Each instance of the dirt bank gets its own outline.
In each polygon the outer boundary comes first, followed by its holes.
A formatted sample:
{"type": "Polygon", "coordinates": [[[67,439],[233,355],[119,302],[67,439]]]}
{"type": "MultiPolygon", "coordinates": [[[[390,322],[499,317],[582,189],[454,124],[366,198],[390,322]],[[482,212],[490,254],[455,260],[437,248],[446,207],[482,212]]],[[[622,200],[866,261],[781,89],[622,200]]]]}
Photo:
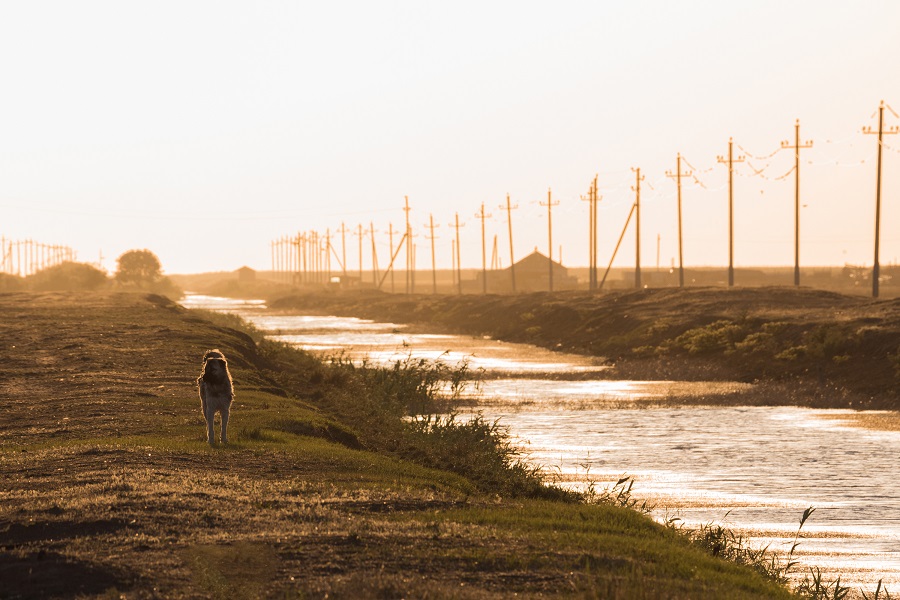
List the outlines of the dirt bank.
{"type": "Polygon", "coordinates": [[[896,389],[900,372],[900,299],[881,301],[804,288],[692,288],[616,292],[594,295],[582,292],[541,293],[512,296],[466,296],[395,295],[374,292],[297,294],[271,299],[271,308],[325,312],[406,323],[517,342],[600,357],[615,367],[607,375],[618,379],[733,380],[760,384],[755,391],[743,396],[743,401],[755,403],[798,404],[822,407],[893,408],[900,406],[896,389]]]}
{"type": "Polygon", "coordinates": [[[346,423],[328,409],[339,399],[365,405],[357,388],[346,388],[346,374],[322,369],[303,357],[289,364],[242,333],[216,325],[157,296],[37,294],[0,294],[0,579],[0,598],[253,598],[264,597],[339,598],[494,598],[517,597],[702,598],[765,598],[789,596],[782,588],[752,571],[718,559],[634,511],[614,506],[498,496],[461,474],[430,468],[369,445],[366,422],[346,423]],[[194,385],[203,351],[216,346],[228,355],[237,390],[229,446],[208,447],[194,385]]]}

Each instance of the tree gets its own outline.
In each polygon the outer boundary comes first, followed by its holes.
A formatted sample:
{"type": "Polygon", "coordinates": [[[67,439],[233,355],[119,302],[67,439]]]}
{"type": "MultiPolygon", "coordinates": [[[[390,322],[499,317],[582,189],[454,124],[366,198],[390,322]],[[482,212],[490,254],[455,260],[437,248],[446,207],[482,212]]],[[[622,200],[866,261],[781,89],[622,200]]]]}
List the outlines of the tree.
{"type": "Polygon", "coordinates": [[[144,250],[129,250],[117,258],[117,271],[115,277],[118,282],[123,285],[131,285],[144,288],[152,287],[163,279],[160,261],[152,251],[144,250]]]}

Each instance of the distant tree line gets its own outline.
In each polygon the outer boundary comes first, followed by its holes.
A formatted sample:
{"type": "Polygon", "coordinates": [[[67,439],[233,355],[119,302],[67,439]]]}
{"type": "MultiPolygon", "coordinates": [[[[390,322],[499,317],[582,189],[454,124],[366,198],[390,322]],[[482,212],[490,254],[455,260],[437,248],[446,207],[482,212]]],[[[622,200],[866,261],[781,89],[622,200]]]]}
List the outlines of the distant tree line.
{"type": "Polygon", "coordinates": [[[180,295],[180,291],[170,279],[163,275],[161,264],[157,256],[148,249],[128,250],[117,258],[117,271],[111,276],[104,270],[92,264],[68,261],[43,269],[25,277],[0,272],[0,292],[23,291],[73,291],[77,292],[106,290],[145,291],[169,295],[180,295]]]}

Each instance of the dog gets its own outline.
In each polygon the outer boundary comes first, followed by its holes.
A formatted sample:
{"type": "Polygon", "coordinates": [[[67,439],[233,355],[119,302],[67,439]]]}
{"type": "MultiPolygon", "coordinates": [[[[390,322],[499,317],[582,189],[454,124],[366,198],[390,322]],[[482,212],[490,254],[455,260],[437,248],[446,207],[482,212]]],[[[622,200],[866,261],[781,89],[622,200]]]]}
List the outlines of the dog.
{"type": "Polygon", "coordinates": [[[227,428],[231,403],[234,397],[233,384],[224,354],[217,349],[206,351],[203,357],[201,375],[197,380],[202,410],[207,426],[207,441],[211,446],[215,443],[214,419],[216,411],[221,414],[221,440],[223,444],[227,444],[227,428]]]}

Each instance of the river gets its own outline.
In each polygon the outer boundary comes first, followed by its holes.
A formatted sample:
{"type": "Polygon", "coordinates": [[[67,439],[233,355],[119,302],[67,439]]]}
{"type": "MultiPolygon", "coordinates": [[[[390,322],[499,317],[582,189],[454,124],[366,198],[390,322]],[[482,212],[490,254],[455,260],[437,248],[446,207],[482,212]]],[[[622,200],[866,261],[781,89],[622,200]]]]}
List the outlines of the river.
{"type": "Polygon", "coordinates": [[[343,317],[279,314],[269,312],[261,300],[236,300],[189,294],[182,302],[184,306],[237,313],[273,338],[317,353],[339,354],[380,365],[411,355],[457,364],[466,359],[472,369],[484,369],[485,379],[481,391],[466,399],[466,410],[476,410],[506,426],[528,461],[543,468],[549,480],[576,489],[607,487],[624,474],[634,478],[633,495],[654,505],[653,516],[659,520],[677,516],[686,527],[709,522],[721,523],[748,539],[752,545],[785,554],[791,547],[803,510],[812,505],[817,509],[804,526],[795,556],[801,561],[800,571],[814,565],[833,576],[840,574],[842,584],[873,591],[880,578],[891,590],[900,591],[900,432],[863,429],[849,425],[849,411],[778,407],[700,406],[683,402],[688,397],[735,392],[747,384],[712,382],[623,381],[592,378],[604,368],[590,358],[488,339],[417,332],[404,326],[343,317]]]}

